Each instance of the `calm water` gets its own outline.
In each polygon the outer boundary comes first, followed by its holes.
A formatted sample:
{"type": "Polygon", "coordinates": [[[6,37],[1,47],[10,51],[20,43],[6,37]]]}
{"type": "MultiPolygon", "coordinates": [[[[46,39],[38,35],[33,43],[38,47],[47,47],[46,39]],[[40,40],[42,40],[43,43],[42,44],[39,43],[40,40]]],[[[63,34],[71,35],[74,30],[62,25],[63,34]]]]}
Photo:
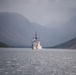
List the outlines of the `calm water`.
{"type": "Polygon", "coordinates": [[[36,50],[34,50],[22,48],[0,48],[0,75],[76,75],[76,50],[56,49],[52,49],[46,50],[48,49],[38,50],[34,51],[36,50]]]}

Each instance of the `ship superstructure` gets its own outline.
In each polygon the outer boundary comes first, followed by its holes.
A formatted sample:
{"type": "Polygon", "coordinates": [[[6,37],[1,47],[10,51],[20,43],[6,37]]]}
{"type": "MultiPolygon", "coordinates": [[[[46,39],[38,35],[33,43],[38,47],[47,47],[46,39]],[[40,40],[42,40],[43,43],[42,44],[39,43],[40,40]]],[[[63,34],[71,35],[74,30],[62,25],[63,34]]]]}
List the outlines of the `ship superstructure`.
{"type": "Polygon", "coordinates": [[[32,45],[32,49],[42,49],[42,47],[39,40],[37,36],[37,33],[35,33],[35,37],[33,38],[32,45]]]}

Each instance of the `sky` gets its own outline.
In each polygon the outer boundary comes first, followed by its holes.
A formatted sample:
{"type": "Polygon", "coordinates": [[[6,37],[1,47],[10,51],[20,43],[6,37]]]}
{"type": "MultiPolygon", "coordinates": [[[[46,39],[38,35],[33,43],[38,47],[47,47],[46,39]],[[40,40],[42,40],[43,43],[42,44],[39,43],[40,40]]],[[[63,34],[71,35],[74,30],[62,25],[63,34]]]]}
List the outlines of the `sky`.
{"type": "Polygon", "coordinates": [[[0,12],[14,12],[19,13],[26,17],[29,21],[37,23],[42,25],[46,25],[50,23],[55,22],[64,23],[71,19],[73,16],[76,16],[76,0],[0,0],[0,12]]]}

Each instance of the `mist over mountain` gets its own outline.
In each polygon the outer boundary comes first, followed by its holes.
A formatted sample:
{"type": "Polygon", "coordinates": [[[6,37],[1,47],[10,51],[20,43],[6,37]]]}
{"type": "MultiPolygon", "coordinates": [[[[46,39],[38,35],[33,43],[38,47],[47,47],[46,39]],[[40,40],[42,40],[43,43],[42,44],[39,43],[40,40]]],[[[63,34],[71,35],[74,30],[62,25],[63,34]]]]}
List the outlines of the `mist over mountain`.
{"type": "MultiPolygon", "coordinates": [[[[1,12],[0,15],[0,42],[6,43],[7,44],[11,46],[31,46],[32,40],[36,31],[38,33],[38,37],[41,42],[42,46],[45,47],[54,46],[63,42],[65,42],[70,39],[74,38],[76,36],[75,32],[76,32],[75,28],[76,26],[72,27],[71,26],[76,24],[75,21],[76,19],[74,18],[70,21],[61,26],[53,28],[52,27],[51,25],[54,25],[52,24],[51,23],[50,27],[46,27],[36,23],[31,23],[27,18],[22,15],[17,13],[1,12]]],[[[55,24],[59,25],[56,23],[55,23],[55,24]]]]}
{"type": "Polygon", "coordinates": [[[28,32],[26,31],[26,29],[28,29],[29,28],[30,29],[31,27],[30,27],[31,25],[30,25],[30,22],[26,18],[19,14],[16,14],[16,13],[0,13],[0,35],[2,36],[0,37],[0,41],[7,43],[7,44],[10,44],[10,45],[23,45],[24,44],[24,45],[27,45],[29,41],[28,40],[27,38],[28,38],[28,35],[27,36],[28,32]],[[25,40],[25,36],[27,37],[25,40]],[[23,42],[26,41],[27,43],[23,42]],[[26,28],[26,27],[28,27],[26,28]],[[24,30],[25,30],[25,31],[24,30]]]}
{"type": "Polygon", "coordinates": [[[67,21],[62,23],[63,22],[52,22],[46,25],[46,27],[52,30],[54,30],[55,34],[54,38],[54,42],[53,43],[57,42],[56,43],[56,46],[58,44],[62,44],[60,43],[65,42],[76,37],[76,16],[73,16],[72,18],[67,21]]]}
{"type": "Polygon", "coordinates": [[[50,42],[48,38],[49,38],[49,34],[47,34],[51,31],[47,28],[45,28],[45,27],[35,23],[31,23],[28,19],[21,15],[17,13],[13,13],[4,12],[0,13],[0,41],[9,45],[14,46],[31,46],[32,40],[36,31],[38,34],[38,36],[43,46],[46,46],[50,44],[50,42]]]}

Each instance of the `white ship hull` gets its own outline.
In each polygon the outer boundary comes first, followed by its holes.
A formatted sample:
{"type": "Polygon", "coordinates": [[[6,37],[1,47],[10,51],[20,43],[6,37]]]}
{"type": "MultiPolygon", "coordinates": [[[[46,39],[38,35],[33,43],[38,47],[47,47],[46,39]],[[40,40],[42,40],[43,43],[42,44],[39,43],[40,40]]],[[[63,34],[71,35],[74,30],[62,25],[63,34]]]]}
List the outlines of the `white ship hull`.
{"type": "Polygon", "coordinates": [[[42,49],[42,46],[41,46],[39,41],[33,41],[32,45],[32,49],[42,49]]]}

